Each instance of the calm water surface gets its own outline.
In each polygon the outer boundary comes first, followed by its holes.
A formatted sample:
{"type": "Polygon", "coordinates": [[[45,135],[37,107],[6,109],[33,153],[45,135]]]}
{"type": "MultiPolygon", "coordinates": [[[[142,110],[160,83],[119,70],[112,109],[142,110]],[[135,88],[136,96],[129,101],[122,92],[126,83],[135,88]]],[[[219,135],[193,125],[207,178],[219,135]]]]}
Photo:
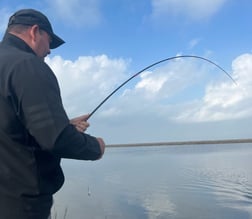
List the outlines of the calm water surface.
{"type": "Polygon", "coordinates": [[[63,160],[62,164],[66,178],[64,186],[55,196],[55,203],[52,212],[53,218],[62,219],[65,213],[67,219],[182,219],[252,219],[252,144],[229,144],[225,145],[208,145],[145,147],[119,148],[108,148],[103,159],[95,162],[85,161],[63,160]]]}

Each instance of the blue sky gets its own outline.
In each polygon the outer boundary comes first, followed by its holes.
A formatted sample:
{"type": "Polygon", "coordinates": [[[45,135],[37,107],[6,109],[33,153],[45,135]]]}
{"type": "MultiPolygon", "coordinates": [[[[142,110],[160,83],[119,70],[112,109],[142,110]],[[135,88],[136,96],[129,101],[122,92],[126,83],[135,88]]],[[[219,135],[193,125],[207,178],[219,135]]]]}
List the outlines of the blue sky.
{"type": "Polygon", "coordinates": [[[251,103],[252,95],[251,83],[252,65],[252,47],[251,43],[252,35],[251,24],[252,16],[251,12],[252,4],[251,0],[214,0],[210,1],[196,0],[140,0],[136,1],[124,0],[54,0],[12,1],[0,0],[0,12],[2,16],[0,23],[0,35],[3,36],[7,23],[8,17],[17,10],[23,8],[34,8],[40,10],[48,16],[54,28],[55,32],[65,40],[66,44],[53,51],[46,61],[54,71],[61,86],[63,102],[70,117],[90,112],[108,94],[130,76],[148,65],[161,59],[180,54],[197,55],[211,59],[228,71],[237,82],[238,86],[234,85],[231,80],[220,71],[209,64],[202,61],[189,59],[163,64],[142,74],[124,87],[90,118],[91,128],[87,131],[91,134],[103,136],[107,143],[121,143],[155,141],[167,141],[203,139],[242,138],[251,138],[250,126],[252,117],[251,103]]]}

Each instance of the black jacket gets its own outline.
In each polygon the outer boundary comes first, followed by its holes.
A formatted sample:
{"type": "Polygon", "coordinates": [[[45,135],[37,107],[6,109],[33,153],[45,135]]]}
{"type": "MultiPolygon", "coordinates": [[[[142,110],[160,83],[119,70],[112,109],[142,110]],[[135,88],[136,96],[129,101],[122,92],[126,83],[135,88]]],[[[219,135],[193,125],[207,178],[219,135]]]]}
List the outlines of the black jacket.
{"type": "Polygon", "coordinates": [[[98,141],[93,137],[79,132],[71,125],[63,107],[57,80],[54,74],[47,64],[42,61],[25,42],[15,36],[7,33],[0,45],[0,217],[4,219],[43,219],[49,213],[52,202],[52,196],[62,185],[64,181],[64,176],[60,166],[60,158],[69,158],[87,160],[94,160],[100,157],[101,153],[98,141]]]}

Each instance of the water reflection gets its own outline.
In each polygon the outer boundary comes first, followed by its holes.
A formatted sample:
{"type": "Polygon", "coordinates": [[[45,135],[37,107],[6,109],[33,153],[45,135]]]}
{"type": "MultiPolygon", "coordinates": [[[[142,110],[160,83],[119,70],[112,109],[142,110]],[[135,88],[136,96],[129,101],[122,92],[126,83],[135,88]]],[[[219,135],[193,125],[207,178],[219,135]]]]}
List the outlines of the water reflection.
{"type": "Polygon", "coordinates": [[[248,219],[252,218],[252,146],[248,144],[234,145],[208,145],[164,147],[126,148],[107,149],[107,153],[103,160],[96,162],[87,162],[68,160],[63,161],[66,178],[66,182],[62,190],[56,194],[54,211],[57,211],[58,218],[63,218],[64,209],[67,208],[67,218],[76,219],[88,218],[100,219],[98,218],[145,219],[163,218],[170,219],[200,219],[204,218],[215,219],[231,218],[248,219]]]}

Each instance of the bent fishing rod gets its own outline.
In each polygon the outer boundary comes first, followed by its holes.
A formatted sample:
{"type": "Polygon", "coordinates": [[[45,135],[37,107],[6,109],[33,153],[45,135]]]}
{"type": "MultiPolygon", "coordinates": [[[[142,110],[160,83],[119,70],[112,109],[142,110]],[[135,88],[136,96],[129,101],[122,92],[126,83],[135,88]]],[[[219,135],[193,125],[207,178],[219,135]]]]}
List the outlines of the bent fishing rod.
{"type": "Polygon", "coordinates": [[[174,59],[185,58],[191,58],[200,59],[209,63],[215,66],[223,72],[237,85],[236,81],[231,77],[231,75],[220,66],[214,62],[206,58],[200,56],[192,55],[178,55],[180,56],[175,56],[164,59],[156,62],[146,67],[133,75],[128,79],[121,84],[115,89],[105,98],[100,102],[97,106],[89,115],[87,119],[88,120],[103,104],[114,94],[121,88],[130,81],[134,78],[139,75],[143,72],[151,68],[152,67],[164,62],[166,62],[174,59]]]}

